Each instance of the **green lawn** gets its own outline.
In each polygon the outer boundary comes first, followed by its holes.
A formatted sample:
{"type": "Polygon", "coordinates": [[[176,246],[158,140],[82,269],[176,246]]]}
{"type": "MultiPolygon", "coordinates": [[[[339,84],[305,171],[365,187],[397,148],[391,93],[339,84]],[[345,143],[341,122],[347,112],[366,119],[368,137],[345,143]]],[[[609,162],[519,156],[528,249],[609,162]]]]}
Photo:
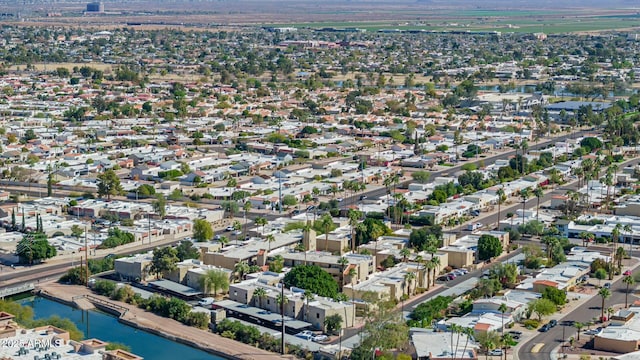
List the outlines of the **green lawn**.
{"type": "Polygon", "coordinates": [[[351,27],[365,29],[373,32],[382,29],[419,30],[452,31],[497,31],[505,33],[530,33],[541,32],[552,34],[587,31],[609,30],[636,27],[640,27],[640,16],[631,14],[625,15],[580,16],[584,14],[568,13],[559,19],[563,13],[553,13],[545,11],[510,11],[504,12],[489,10],[463,10],[456,14],[447,12],[431,14],[424,17],[417,15],[419,22],[403,21],[362,21],[348,22],[344,21],[334,22],[329,21],[298,23],[268,24],[270,26],[276,26],[319,29],[324,27],[342,29],[351,27]],[[448,24],[457,24],[454,27],[448,24]]]}

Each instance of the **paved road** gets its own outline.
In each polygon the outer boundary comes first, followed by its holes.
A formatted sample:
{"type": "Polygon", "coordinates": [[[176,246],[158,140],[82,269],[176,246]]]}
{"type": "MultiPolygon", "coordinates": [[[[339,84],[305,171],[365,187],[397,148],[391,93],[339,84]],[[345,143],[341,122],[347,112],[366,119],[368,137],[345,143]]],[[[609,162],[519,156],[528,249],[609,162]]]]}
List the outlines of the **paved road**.
{"type": "MultiPolygon", "coordinates": [[[[551,353],[563,340],[563,326],[559,325],[544,333],[540,333],[523,345],[518,350],[518,356],[519,360],[530,360],[551,359],[551,353]],[[545,344],[538,353],[531,353],[532,348],[537,344],[545,344]]],[[[599,318],[601,314],[601,297],[596,295],[572,311],[562,318],[562,321],[572,321],[584,323],[590,322],[595,318],[599,318]]],[[[625,299],[626,287],[622,282],[622,276],[617,281],[613,282],[611,290],[612,296],[605,301],[605,308],[618,304],[624,304],[625,299]]],[[[564,328],[564,339],[568,339],[576,336],[576,328],[568,326],[564,328]]],[[[632,294],[628,299],[632,302],[632,294]]],[[[581,334],[581,337],[589,335],[581,334]]],[[[638,272],[637,270],[634,275],[638,272]]]]}
{"type": "MultiPolygon", "coordinates": [[[[52,262],[24,267],[19,265],[15,270],[7,266],[2,266],[2,271],[0,271],[0,289],[11,287],[28,283],[56,279],[60,277],[71,268],[79,265],[78,257],[85,255],[78,253],[74,259],[64,260],[49,260],[52,262]]],[[[177,243],[181,240],[175,240],[171,241],[160,241],[150,244],[142,244],[138,246],[119,251],[115,249],[110,249],[110,253],[121,255],[129,255],[148,251],[160,246],[164,246],[177,243]]],[[[90,256],[90,259],[101,259],[108,255],[105,250],[103,253],[95,256],[90,256]]]]}
{"type": "MultiPolygon", "coordinates": [[[[515,150],[509,150],[477,159],[470,159],[454,166],[435,171],[430,172],[431,179],[443,176],[448,176],[457,172],[466,164],[475,163],[482,161],[486,164],[494,163],[497,160],[507,159],[515,154],[515,150]]],[[[555,143],[569,138],[578,137],[594,133],[594,131],[588,130],[584,130],[573,133],[563,135],[542,141],[536,144],[530,144],[529,151],[541,149],[555,143]]],[[[378,188],[356,194],[352,196],[347,196],[343,197],[343,202],[344,206],[359,202],[360,196],[365,195],[369,198],[377,198],[387,195],[387,190],[383,187],[378,188]]],[[[283,216],[288,216],[288,212],[271,212],[267,213],[263,212],[250,211],[246,217],[250,219],[254,219],[259,216],[264,217],[270,221],[283,216]]],[[[399,183],[398,187],[405,187],[414,181],[409,179],[399,183]]]]}

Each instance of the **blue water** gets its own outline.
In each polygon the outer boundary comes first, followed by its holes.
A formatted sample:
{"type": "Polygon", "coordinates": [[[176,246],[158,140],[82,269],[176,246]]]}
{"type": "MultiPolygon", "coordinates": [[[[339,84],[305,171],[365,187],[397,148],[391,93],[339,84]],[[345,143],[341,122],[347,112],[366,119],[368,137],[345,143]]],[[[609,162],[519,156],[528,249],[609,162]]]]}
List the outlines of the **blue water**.
{"type": "Polygon", "coordinates": [[[62,318],[67,318],[74,322],[83,333],[85,338],[96,338],[104,341],[121,343],[130,347],[133,353],[143,357],[147,360],[224,360],[222,358],[187,346],[122,324],[114,317],[98,311],[82,311],[44,298],[37,297],[21,300],[21,304],[33,307],[35,319],[46,318],[56,315],[62,318]]]}

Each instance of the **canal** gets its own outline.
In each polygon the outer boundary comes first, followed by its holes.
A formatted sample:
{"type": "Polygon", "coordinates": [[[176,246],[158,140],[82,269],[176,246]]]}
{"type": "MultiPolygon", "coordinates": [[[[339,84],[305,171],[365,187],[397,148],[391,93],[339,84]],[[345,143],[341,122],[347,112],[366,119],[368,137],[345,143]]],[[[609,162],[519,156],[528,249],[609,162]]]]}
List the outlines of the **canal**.
{"type": "Polygon", "coordinates": [[[83,311],[40,297],[30,297],[19,301],[21,304],[31,306],[34,311],[34,319],[46,318],[56,315],[62,318],[69,318],[84,334],[85,339],[95,338],[109,342],[121,343],[129,346],[132,352],[148,360],[223,360],[223,358],[208,353],[128,326],[118,322],[117,318],[102,312],[94,310],[90,311],[83,311]]]}

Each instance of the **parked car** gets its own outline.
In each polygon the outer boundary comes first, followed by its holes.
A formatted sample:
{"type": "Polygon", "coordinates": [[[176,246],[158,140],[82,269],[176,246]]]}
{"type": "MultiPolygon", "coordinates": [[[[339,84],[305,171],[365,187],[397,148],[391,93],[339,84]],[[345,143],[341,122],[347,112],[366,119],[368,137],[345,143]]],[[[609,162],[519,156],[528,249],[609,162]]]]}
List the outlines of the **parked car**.
{"type": "Polygon", "coordinates": [[[626,270],[623,274],[623,275],[628,276],[632,274],[630,270],[626,270]]]}
{"type": "Polygon", "coordinates": [[[317,342],[322,342],[327,340],[328,338],[328,336],[327,336],[323,334],[319,335],[313,336],[312,341],[317,342]]]}
{"type": "Polygon", "coordinates": [[[311,206],[308,206],[306,210],[309,211],[313,211],[315,208],[315,206],[313,205],[309,205],[311,206]]]}
{"type": "Polygon", "coordinates": [[[226,231],[233,231],[234,229],[234,227],[232,226],[228,226],[227,228],[226,226],[226,231]]]}
{"type": "Polygon", "coordinates": [[[306,340],[310,340],[309,341],[313,339],[314,335],[311,331],[305,330],[301,332],[296,334],[295,336],[302,339],[306,340]]]}
{"type": "Polygon", "coordinates": [[[466,274],[466,273],[460,270],[456,269],[451,272],[457,276],[462,276],[466,274]]]}
{"type": "Polygon", "coordinates": [[[611,287],[611,283],[608,282],[604,284],[604,288],[610,289],[611,287]]]}
{"type": "Polygon", "coordinates": [[[539,330],[541,332],[548,332],[551,328],[552,327],[548,325],[550,324],[546,324],[542,326],[539,330]]]}
{"type": "Polygon", "coordinates": [[[599,333],[602,329],[603,328],[599,327],[597,328],[588,330],[583,332],[586,335],[595,335],[599,333]]]}
{"type": "Polygon", "coordinates": [[[447,276],[449,280],[454,280],[456,277],[456,275],[452,273],[450,273],[445,276],[447,276]]]}
{"type": "Polygon", "coordinates": [[[335,199],[339,202],[342,202],[343,200],[343,198],[337,198],[335,199]]]}
{"type": "Polygon", "coordinates": [[[440,281],[448,281],[450,280],[448,276],[447,275],[444,275],[440,276],[435,280],[440,281]]]}
{"type": "Polygon", "coordinates": [[[557,324],[557,320],[553,320],[553,319],[548,322],[550,323],[548,323],[551,328],[555,327],[557,324]]]}
{"type": "Polygon", "coordinates": [[[204,307],[212,305],[214,302],[214,298],[210,297],[206,297],[204,298],[203,298],[198,301],[198,305],[204,307]]]}
{"type": "Polygon", "coordinates": [[[489,350],[488,355],[493,356],[502,356],[503,354],[503,353],[502,349],[494,349],[490,351],[489,350]]]}
{"type": "Polygon", "coordinates": [[[472,223],[467,225],[467,230],[472,231],[482,228],[484,225],[481,223],[472,223]]]}
{"type": "Polygon", "coordinates": [[[301,210],[295,209],[297,210],[293,210],[291,214],[293,215],[297,215],[301,213],[301,210]]]}
{"type": "Polygon", "coordinates": [[[216,234],[213,239],[215,240],[219,240],[223,237],[219,234],[216,234]]]}
{"type": "Polygon", "coordinates": [[[367,195],[361,195],[359,199],[362,200],[366,200],[367,199],[367,195]]]}

